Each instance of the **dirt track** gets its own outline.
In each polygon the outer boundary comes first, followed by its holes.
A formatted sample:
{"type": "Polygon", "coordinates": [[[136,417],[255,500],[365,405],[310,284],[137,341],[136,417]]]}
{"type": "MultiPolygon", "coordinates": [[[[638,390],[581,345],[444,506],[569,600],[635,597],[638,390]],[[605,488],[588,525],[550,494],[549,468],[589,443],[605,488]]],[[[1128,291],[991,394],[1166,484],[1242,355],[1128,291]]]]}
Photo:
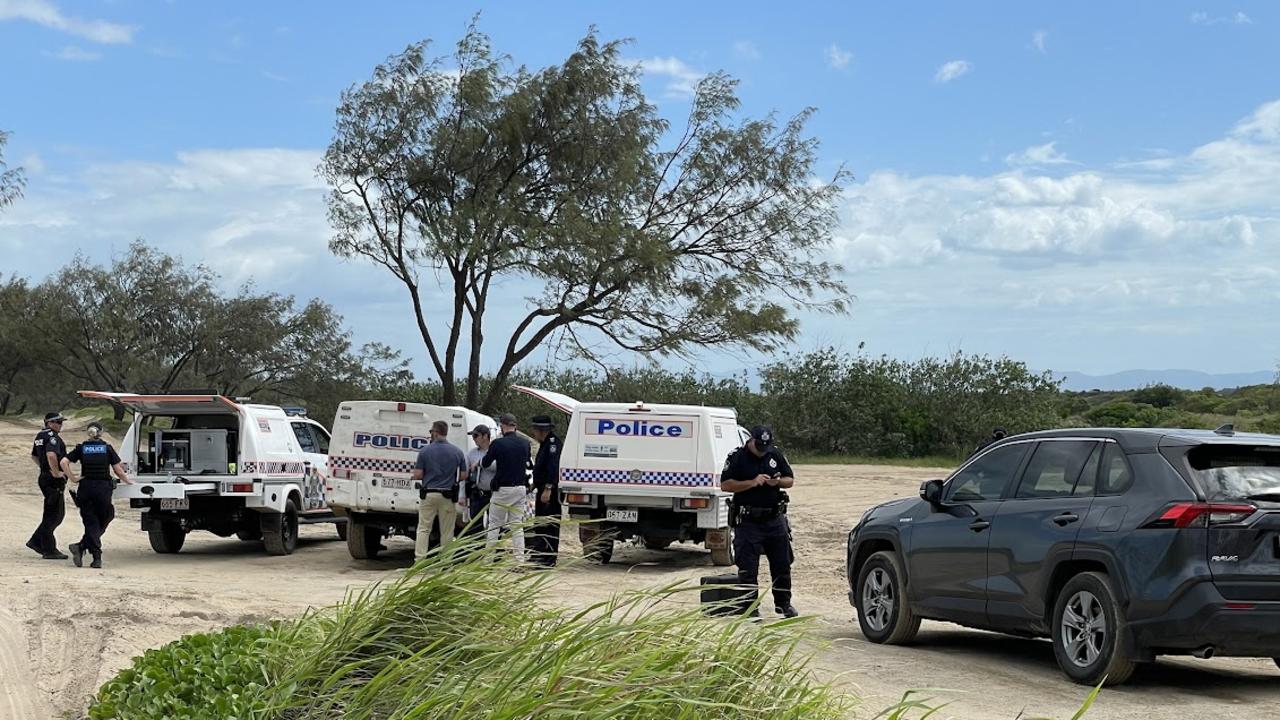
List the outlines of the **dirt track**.
{"type": "MultiPolygon", "coordinates": [[[[40,500],[28,454],[35,427],[0,423],[0,499],[6,510],[0,538],[0,719],[78,717],[93,691],[137,654],[187,633],[272,617],[296,616],[310,606],[338,601],[348,588],[377,580],[412,562],[411,544],[394,540],[384,561],[353,562],[329,525],[303,528],[301,548],[290,557],[268,557],[257,546],[201,533],[191,535],[179,557],[154,555],[138,527],[137,512],[117,505],[118,517],[105,539],[106,570],[76,569],[69,562],[43,561],[22,546],[40,516],[40,500]]],[[[1047,644],[927,622],[915,647],[889,648],[866,643],[851,623],[842,568],[844,535],[866,505],[915,492],[920,481],[943,472],[871,466],[799,466],[792,508],[798,558],[795,576],[797,607],[815,616],[819,667],[837,673],[865,699],[860,717],[870,718],[909,688],[945,688],[929,694],[950,703],[940,717],[981,719],[1032,716],[1069,717],[1087,692],[1061,678],[1047,644]]],[[[1274,715],[1280,698],[1280,673],[1269,660],[1177,660],[1165,660],[1139,671],[1129,686],[1105,691],[1089,718],[1171,719],[1274,715]]],[[[663,552],[628,546],[618,549],[610,566],[574,566],[562,571],[557,600],[575,606],[599,600],[620,589],[651,586],[710,573],[706,552],[680,546],[663,552]]],[[[62,547],[80,537],[79,516],[71,511],[57,536],[62,547]]],[[[69,443],[83,434],[71,425],[65,433],[69,443]]],[[[576,542],[566,538],[565,555],[576,552],[576,542]]]]}

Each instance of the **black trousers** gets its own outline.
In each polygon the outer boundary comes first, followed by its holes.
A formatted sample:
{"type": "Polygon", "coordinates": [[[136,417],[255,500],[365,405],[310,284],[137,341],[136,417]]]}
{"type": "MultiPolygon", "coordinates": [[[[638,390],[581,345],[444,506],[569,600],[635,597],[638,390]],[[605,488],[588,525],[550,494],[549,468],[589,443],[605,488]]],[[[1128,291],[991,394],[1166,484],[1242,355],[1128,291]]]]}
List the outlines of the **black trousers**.
{"type": "Polygon", "coordinates": [[[734,549],[740,585],[757,585],[760,559],[762,554],[768,558],[774,598],[776,606],[785,606],[791,603],[791,568],[793,556],[787,519],[785,515],[770,520],[758,522],[745,519],[735,528],[734,549]]]}
{"type": "Polygon", "coordinates": [[[485,511],[491,500],[491,493],[480,492],[471,494],[468,498],[471,520],[467,527],[466,535],[481,535],[485,533],[485,526],[483,518],[485,511]]]}
{"type": "Polygon", "coordinates": [[[526,547],[532,561],[548,566],[556,565],[559,549],[560,535],[561,504],[555,491],[550,503],[542,503],[540,491],[535,502],[535,522],[526,534],[526,547]]]}
{"type": "Polygon", "coordinates": [[[114,508],[111,501],[112,495],[112,484],[110,480],[83,480],[77,493],[80,513],[84,529],[84,534],[79,544],[86,551],[95,557],[101,554],[101,538],[107,527],[114,517],[114,508]]]}
{"type": "Polygon", "coordinates": [[[38,481],[38,485],[43,495],[43,509],[42,518],[40,523],[29,540],[29,544],[40,548],[43,553],[52,553],[58,551],[54,532],[65,518],[65,491],[66,481],[42,474],[38,481]]]}

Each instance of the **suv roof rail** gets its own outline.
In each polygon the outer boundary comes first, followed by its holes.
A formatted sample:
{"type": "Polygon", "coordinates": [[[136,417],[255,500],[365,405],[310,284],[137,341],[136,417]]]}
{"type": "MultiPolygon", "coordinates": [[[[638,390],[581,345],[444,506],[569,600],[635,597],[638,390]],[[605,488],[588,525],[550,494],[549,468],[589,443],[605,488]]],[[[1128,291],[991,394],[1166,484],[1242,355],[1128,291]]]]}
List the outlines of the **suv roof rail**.
{"type": "Polygon", "coordinates": [[[1227,423],[1220,426],[1214,430],[1215,434],[1227,436],[1231,436],[1235,434],[1234,425],[1231,423],[1227,423]]]}

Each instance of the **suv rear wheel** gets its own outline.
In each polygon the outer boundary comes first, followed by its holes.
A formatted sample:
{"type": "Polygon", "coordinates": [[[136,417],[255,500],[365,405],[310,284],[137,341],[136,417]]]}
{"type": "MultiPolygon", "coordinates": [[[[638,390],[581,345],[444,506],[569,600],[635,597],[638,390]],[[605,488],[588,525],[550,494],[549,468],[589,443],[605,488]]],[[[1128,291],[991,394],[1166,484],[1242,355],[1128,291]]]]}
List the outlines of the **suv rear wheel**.
{"type": "Polygon", "coordinates": [[[382,548],[381,542],[383,535],[382,529],[357,521],[353,518],[347,522],[346,540],[349,552],[353,559],[375,559],[382,548]]]}
{"type": "Polygon", "coordinates": [[[179,522],[163,522],[158,529],[149,530],[148,534],[150,545],[156,553],[167,554],[178,553],[184,544],[186,532],[179,522]]]}
{"type": "Polygon", "coordinates": [[[1088,685],[1106,684],[1113,685],[1124,683],[1133,673],[1136,664],[1121,654],[1118,639],[1126,627],[1111,583],[1106,575],[1095,572],[1086,572],[1075,576],[1064,586],[1056,601],[1052,621],[1053,645],[1056,659],[1063,672],[1075,682],[1088,685]]]}
{"type": "Polygon", "coordinates": [[[922,620],[915,616],[906,600],[903,576],[894,552],[880,551],[870,556],[859,571],[857,586],[857,611],[859,624],[862,632],[867,639],[877,644],[902,644],[912,641],[918,632],[922,620]]]}

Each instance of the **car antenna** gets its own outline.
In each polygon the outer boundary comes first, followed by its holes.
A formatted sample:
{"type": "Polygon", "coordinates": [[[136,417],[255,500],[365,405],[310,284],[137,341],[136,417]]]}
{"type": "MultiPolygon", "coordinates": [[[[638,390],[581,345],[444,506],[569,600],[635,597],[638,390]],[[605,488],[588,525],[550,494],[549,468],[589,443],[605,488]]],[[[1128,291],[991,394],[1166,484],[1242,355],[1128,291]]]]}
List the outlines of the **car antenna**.
{"type": "Polygon", "coordinates": [[[1227,423],[1220,426],[1214,430],[1215,434],[1227,436],[1231,436],[1235,434],[1233,423],[1227,423]]]}

